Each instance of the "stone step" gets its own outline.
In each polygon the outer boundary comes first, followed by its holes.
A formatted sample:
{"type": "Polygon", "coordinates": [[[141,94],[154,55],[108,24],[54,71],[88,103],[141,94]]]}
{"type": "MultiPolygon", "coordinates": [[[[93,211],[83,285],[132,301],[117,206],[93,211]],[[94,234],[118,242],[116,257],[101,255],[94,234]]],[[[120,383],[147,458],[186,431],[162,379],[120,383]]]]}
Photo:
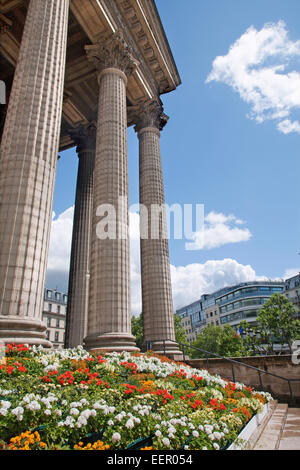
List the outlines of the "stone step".
{"type": "Polygon", "coordinates": [[[288,413],[288,404],[277,404],[277,406],[269,421],[266,426],[256,444],[253,450],[275,450],[279,448],[280,441],[284,428],[288,413]]]}
{"type": "Polygon", "coordinates": [[[300,450],[300,408],[289,408],[288,411],[284,428],[279,442],[278,449],[281,450],[300,450]]]}

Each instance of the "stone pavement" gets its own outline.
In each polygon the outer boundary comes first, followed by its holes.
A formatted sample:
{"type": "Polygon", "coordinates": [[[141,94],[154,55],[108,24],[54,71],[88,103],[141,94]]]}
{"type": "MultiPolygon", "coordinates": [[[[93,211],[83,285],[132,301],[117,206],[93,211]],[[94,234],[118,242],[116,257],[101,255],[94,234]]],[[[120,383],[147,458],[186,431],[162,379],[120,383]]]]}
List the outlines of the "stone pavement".
{"type": "Polygon", "coordinates": [[[262,433],[253,450],[300,450],[300,408],[289,408],[287,404],[278,404],[274,412],[262,433]]]}

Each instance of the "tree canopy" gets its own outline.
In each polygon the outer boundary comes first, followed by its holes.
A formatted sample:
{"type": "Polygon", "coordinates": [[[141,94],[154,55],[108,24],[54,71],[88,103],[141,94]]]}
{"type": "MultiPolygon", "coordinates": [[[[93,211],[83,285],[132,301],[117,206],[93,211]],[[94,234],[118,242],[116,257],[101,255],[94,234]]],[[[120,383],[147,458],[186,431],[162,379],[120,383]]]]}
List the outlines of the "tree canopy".
{"type": "MultiPolygon", "coordinates": [[[[226,357],[236,357],[245,355],[246,351],[244,347],[242,338],[236,334],[235,330],[230,325],[226,325],[223,327],[219,326],[215,326],[212,324],[208,324],[197,337],[197,339],[191,345],[200,349],[226,357]]],[[[206,353],[202,353],[191,349],[191,356],[195,358],[198,357],[207,357],[206,353]]],[[[207,356],[210,357],[214,357],[213,354],[207,356]]]]}

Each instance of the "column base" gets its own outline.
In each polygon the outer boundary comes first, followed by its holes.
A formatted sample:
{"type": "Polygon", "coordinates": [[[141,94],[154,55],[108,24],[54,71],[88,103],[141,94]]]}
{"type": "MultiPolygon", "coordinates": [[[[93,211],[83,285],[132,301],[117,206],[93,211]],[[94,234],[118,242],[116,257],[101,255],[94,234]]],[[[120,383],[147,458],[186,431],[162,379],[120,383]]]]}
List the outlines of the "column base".
{"type": "Polygon", "coordinates": [[[139,349],[135,343],[135,337],[129,334],[120,333],[116,333],[112,332],[98,335],[92,335],[88,336],[83,340],[85,349],[91,351],[95,350],[112,351],[120,352],[125,351],[139,351],[139,349]]]}
{"type": "Polygon", "coordinates": [[[162,340],[148,340],[148,341],[144,343],[148,343],[148,350],[150,349],[157,354],[161,355],[166,356],[176,361],[183,361],[183,355],[179,348],[178,344],[174,342],[166,340],[164,343],[162,340]]]}
{"type": "Polygon", "coordinates": [[[46,325],[42,321],[24,317],[0,315],[0,343],[10,344],[8,343],[23,344],[42,346],[45,348],[52,348],[52,343],[46,339],[46,325]]]}

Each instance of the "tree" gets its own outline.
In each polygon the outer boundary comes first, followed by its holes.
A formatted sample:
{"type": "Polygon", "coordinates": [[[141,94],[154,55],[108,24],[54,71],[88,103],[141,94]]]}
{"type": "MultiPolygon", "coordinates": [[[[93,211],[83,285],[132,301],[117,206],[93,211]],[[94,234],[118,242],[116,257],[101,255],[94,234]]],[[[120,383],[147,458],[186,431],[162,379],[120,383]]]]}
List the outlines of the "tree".
{"type": "Polygon", "coordinates": [[[281,294],[276,293],[270,297],[260,310],[257,320],[258,330],[261,337],[261,342],[267,346],[268,352],[273,352],[274,348],[274,343],[277,342],[282,345],[286,344],[288,347],[291,354],[292,354],[292,345],[293,341],[300,338],[300,321],[295,318],[295,314],[296,312],[294,307],[290,300],[285,296],[281,294]]]}
{"type": "Polygon", "coordinates": [[[141,313],[138,317],[134,316],[131,317],[131,325],[132,335],[135,336],[136,340],[136,343],[137,347],[141,349],[143,344],[143,322],[142,315],[141,313]]]}
{"type": "MultiPolygon", "coordinates": [[[[131,325],[132,333],[136,338],[136,342],[137,346],[141,349],[143,345],[143,320],[142,315],[141,313],[138,317],[134,316],[131,317],[131,325]]],[[[185,331],[180,318],[179,316],[175,314],[174,316],[175,338],[177,342],[185,344],[187,343],[187,339],[185,331]]]]}
{"type": "MultiPolygon", "coordinates": [[[[215,326],[212,324],[208,324],[197,337],[197,339],[191,344],[193,346],[211,353],[226,357],[238,357],[246,354],[242,339],[229,324],[223,327],[219,326],[215,326]]],[[[205,353],[191,349],[191,353],[192,357],[207,357],[205,353]]],[[[208,356],[209,357],[214,357],[213,354],[208,356]]]]}
{"type": "Polygon", "coordinates": [[[253,325],[249,323],[245,320],[242,320],[240,324],[241,336],[245,350],[246,350],[246,355],[252,356],[259,355],[266,352],[265,348],[261,340],[261,335],[259,334],[258,327],[253,325]]]}
{"type": "Polygon", "coordinates": [[[175,338],[178,343],[187,344],[187,339],[186,332],[182,324],[181,319],[179,315],[175,314],[174,317],[174,318],[175,338]]]}

